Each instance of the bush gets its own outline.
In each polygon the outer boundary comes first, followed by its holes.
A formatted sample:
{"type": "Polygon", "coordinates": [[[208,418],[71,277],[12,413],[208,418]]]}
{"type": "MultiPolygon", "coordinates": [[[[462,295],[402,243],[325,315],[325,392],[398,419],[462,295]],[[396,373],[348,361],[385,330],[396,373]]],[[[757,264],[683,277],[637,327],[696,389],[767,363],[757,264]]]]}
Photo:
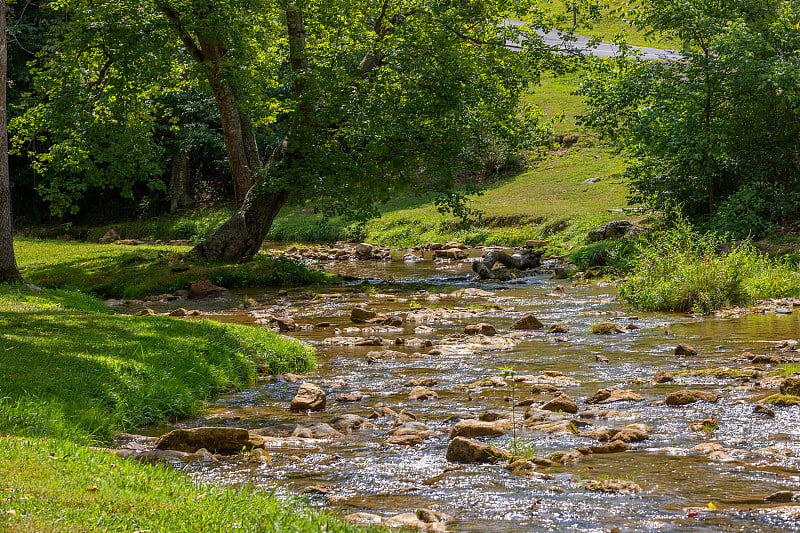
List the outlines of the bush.
{"type": "Polygon", "coordinates": [[[645,245],[641,246],[641,255],[634,261],[632,274],[619,290],[620,298],[644,310],[676,311],[708,314],[717,309],[750,303],[758,298],[800,296],[800,274],[787,260],[771,260],[752,246],[749,240],[736,244],[726,254],[718,251],[726,247],[725,239],[717,233],[697,233],[686,222],[680,222],[674,228],[654,234],[645,245]]]}
{"type": "Polygon", "coordinates": [[[709,229],[723,229],[736,238],[759,238],[769,234],[778,228],[781,222],[796,218],[800,203],[800,196],[797,192],[763,185],[748,185],[729,196],[719,207],[708,223],[709,229]]]}
{"type": "Polygon", "coordinates": [[[593,267],[601,267],[605,266],[612,267],[622,270],[627,270],[630,266],[637,252],[637,246],[635,240],[631,238],[625,238],[623,239],[593,243],[577,249],[570,253],[570,260],[581,270],[587,270],[593,267]]]}

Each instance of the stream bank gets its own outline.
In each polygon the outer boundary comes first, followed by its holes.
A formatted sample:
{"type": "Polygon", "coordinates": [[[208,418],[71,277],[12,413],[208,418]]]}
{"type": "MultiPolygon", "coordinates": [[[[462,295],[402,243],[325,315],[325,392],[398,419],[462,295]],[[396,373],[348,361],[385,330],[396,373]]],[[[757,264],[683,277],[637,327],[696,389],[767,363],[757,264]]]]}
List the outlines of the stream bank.
{"type": "MultiPolygon", "coordinates": [[[[595,531],[616,528],[627,531],[798,530],[798,507],[791,504],[800,489],[797,456],[800,451],[800,419],[797,406],[756,405],[778,391],[798,357],[796,339],[800,334],[800,304],[746,315],[699,319],[688,315],[638,313],[616,301],[614,287],[603,283],[570,285],[544,271],[506,283],[474,281],[468,259],[433,259],[429,253],[420,261],[326,261],[325,270],[367,281],[336,287],[233,292],[202,304],[216,320],[277,328],[290,319],[295,325],[284,332],[317,347],[319,367],[312,375],[267,378],[258,385],[220,398],[200,418],[146,431],[153,438],[178,428],[217,426],[247,429],[262,436],[265,453],[178,458],[174,464],[191,475],[220,484],[250,483],[276,490],[286,498],[305,493],[309,503],[349,513],[370,513],[383,518],[427,508],[451,515],[448,531],[595,531]],[[447,461],[449,447],[461,435],[529,458],[509,471],[506,461],[476,465],[447,461]],[[302,383],[312,383],[326,394],[323,410],[289,410],[302,383]],[[530,313],[544,325],[538,329],[512,329],[512,324],[530,313]]],[[[140,449],[150,449],[153,440],[138,440],[140,449]]]]}

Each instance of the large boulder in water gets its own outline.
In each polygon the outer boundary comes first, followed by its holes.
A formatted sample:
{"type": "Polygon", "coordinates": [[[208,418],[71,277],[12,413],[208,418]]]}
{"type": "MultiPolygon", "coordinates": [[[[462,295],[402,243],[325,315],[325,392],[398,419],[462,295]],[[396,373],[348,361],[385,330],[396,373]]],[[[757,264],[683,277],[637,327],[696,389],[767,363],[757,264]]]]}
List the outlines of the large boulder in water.
{"type": "Polygon", "coordinates": [[[214,453],[237,453],[243,449],[256,445],[248,430],[239,428],[219,427],[200,427],[188,429],[176,429],[160,437],[155,445],[158,450],[174,450],[189,453],[193,453],[202,448],[206,449],[214,453]]]}
{"type": "Polygon", "coordinates": [[[460,421],[454,425],[451,431],[451,438],[462,437],[497,436],[506,434],[508,423],[501,421],[482,421],[469,419],[460,421]]]}
{"type": "Polygon", "coordinates": [[[496,463],[502,461],[507,461],[510,457],[509,453],[497,447],[462,437],[455,437],[449,444],[446,457],[448,461],[459,463],[496,463]]]}
{"type": "Polygon", "coordinates": [[[309,411],[319,411],[324,409],[326,405],[326,393],[318,386],[312,383],[305,382],[301,384],[295,397],[291,400],[290,409],[295,412],[309,411]]]}
{"type": "Polygon", "coordinates": [[[363,323],[373,319],[377,317],[377,313],[373,311],[366,309],[362,307],[355,307],[351,312],[351,321],[358,323],[363,323]]]}
{"type": "Polygon", "coordinates": [[[785,395],[800,396],[800,377],[788,377],[781,383],[780,388],[780,392],[785,395]]]}
{"type": "Polygon", "coordinates": [[[584,403],[591,404],[605,404],[623,401],[643,401],[644,397],[630,391],[612,388],[599,389],[593,396],[586,399],[584,403]]]}
{"type": "Polygon", "coordinates": [[[555,397],[541,406],[541,409],[556,412],[561,411],[565,413],[573,414],[578,412],[578,407],[575,401],[563,394],[555,397]]]}
{"type": "Polygon", "coordinates": [[[667,395],[665,401],[666,405],[677,406],[687,405],[698,401],[715,402],[718,400],[718,396],[711,392],[687,389],[674,392],[667,395]]]}
{"type": "Polygon", "coordinates": [[[511,324],[510,329],[515,330],[535,330],[543,328],[545,326],[532,314],[527,314],[511,324]]]}

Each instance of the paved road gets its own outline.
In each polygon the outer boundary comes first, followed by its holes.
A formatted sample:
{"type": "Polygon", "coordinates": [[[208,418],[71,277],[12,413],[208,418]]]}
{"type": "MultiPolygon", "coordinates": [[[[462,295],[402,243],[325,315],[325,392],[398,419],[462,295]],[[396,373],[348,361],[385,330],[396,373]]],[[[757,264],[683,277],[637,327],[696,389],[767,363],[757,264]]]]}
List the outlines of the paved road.
{"type": "MultiPolygon", "coordinates": [[[[582,36],[575,36],[556,31],[544,32],[536,30],[547,45],[566,51],[578,51],[583,54],[598,57],[614,57],[618,55],[619,47],[611,43],[602,42],[594,46],[589,46],[590,39],[582,36]]],[[[656,48],[631,46],[628,48],[640,52],[640,57],[644,59],[653,60],[675,61],[681,59],[681,54],[673,50],[665,50],[656,48]]],[[[508,26],[524,26],[524,22],[512,19],[505,19],[504,24],[508,26]]],[[[509,43],[508,47],[514,47],[515,43],[509,43]]]]}

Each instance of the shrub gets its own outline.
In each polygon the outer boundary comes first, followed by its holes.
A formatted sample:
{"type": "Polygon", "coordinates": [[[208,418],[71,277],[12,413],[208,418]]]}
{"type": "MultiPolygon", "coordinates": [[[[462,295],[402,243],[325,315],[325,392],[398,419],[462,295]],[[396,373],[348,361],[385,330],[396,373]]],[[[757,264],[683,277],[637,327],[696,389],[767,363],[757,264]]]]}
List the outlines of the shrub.
{"type": "Polygon", "coordinates": [[[733,245],[729,252],[719,252],[726,247],[725,239],[720,234],[695,232],[686,222],[678,222],[674,228],[654,234],[641,249],[641,255],[634,261],[632,274],[619,290],[620,298],[646,310],[676,311],[708,314],[717,309],[749,303],[758,298],[800,296],[800,274],[787,260],[771,260],[752,246],[749,240],[733,245]]]}
{"type": "Polygon", "coordinates": [[[608,266],[624,270],[629,268],[637,252],[637,248],[636,241],[632,238],[625,238],[620,240],[604,241],[593,243],[575,250],[570,255],[571,261],[581,270],[587,270],[593,267],[604,266],[608,266]]]}

